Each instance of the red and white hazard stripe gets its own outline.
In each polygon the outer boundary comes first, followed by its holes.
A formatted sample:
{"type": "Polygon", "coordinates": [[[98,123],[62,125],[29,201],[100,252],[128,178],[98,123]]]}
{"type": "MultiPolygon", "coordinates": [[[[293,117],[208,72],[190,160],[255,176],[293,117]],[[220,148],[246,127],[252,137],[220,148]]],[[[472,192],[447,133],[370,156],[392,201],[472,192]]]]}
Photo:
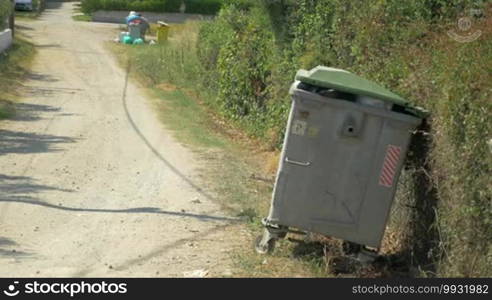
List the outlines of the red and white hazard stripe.
{"type": "Polygon", "coordinates": [[[379,184],[386,187],[392,187],[394,179],[396,174],[396,170],[400,159],[401,151],[401,147],[393,145],[388,145],[380,176],[379,180],[379,184]]]}

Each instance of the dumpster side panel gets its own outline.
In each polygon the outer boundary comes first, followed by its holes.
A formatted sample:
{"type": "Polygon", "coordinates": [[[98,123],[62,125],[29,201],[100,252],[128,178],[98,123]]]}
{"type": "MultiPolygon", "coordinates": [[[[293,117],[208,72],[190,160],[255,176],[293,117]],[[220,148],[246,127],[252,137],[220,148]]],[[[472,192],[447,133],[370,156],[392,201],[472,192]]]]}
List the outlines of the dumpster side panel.
{"type": "Polygon", "coordinates": [[[378,248],[379,247],[384,233],[387,221],[396,190],[397,182],[403,166],[410,139],[411,132],[416,127],[412,124],[386,119],[378,147],[376,148],[374,164],[372,168],[372,177],[364,198],[363,208],[364,212],[359,221],[359,243],[378,248]]]}
{"type": "Polygon", "coordinates": [[[393,112],[367,107],[348,101],[323,97],[309,92],[296,90],[293,94],[293,103],[289,119],[269,216],[270,222],[336,237],[377,248],[380,244],[402,166],[409,142],[410,133],[419,123],[418,119],[393,112]]]}
{"type": "Polygon", "coordinates": [[[338,100],[331,100],[340,105],[330,105],[329,101],[319,102],[299,99],[295,99],[292,110],[281,160],[279,174],[273,198],[272,208],[269,220],[273,221],[280,220],[282,225],[293,226],[309,230],[313,230],[319,227],[342,227],[346,230],[353,231],[357,229],[357,224],[361,210],[361,203],[369,178],[370,169],[361,166],[372,159],[372,153],[363,149],[377,147],[377,139],[371,136],[366,123],[381,128],[380,120],[376,118],[368,119],[366,114],[352,110],[350,106],[338,100]]]}
{"type": "Polygon", "coordinates": [[[284,195],[285,189],[287,185],[286,181],[287,175],[284,169],[285,151],[286,147],[289,143],[289,134],[293,116],[296,109],[296,105],[293,100],[291,107],[288,119],[287,126],[287,130],[284,138],[282,151],[281,154],[275,183],[273,191],[271,204],[269,214],[267,219],[273,223],[280,224],[281,216],[280,214],[282,205],[282,199],[284,199],[284,195]]]}

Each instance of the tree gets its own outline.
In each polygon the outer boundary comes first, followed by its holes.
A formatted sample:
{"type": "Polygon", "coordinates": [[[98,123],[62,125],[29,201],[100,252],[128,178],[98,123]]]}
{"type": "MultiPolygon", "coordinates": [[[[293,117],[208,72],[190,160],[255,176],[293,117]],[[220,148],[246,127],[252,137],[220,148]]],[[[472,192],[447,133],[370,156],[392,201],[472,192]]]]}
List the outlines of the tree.
{"type": "Polygon", "coordinates": [[[10,18],[9,19],[9,26],[11,30],[12,36],[13,38],[14,36],[15,18],[15,0],[11,0],[12,5],[10,18]]]}

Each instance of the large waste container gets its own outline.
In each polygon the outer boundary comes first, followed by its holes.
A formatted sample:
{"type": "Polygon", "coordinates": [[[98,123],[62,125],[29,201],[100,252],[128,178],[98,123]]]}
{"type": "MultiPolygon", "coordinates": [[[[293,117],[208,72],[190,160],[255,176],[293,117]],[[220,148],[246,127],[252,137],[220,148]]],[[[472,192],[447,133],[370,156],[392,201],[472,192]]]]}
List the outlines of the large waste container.
{"type": "Polygon", "coordinates": [[[360,245],[379,248],[395,192],[397,183],[412,132],[421,123],[424,112],[411,106],[399,96],[370,81],[343,70],[324,67],[317,67],[310,71],[300,70],[290,91],[293,100],[287,128],[269,214],[264,220],[265,232],[257,241],[256,250],[262,254],[271,251],[276,239],[284,237],[290,227],[335,237],[360,245]]]}

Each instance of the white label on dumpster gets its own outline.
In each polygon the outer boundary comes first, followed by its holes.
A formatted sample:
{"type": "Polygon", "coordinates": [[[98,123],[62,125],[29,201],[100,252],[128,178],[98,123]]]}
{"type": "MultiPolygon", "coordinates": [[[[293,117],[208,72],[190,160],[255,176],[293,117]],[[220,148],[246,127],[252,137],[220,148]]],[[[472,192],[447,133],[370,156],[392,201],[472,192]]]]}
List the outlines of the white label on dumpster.
{"type": "Polygon", "coordinates": [[[298,120],[294,120],[292,127],[292,133],[296,135],[303,136],[305,135],[307,127],[307,123],[306,121],[298,120]]]}

